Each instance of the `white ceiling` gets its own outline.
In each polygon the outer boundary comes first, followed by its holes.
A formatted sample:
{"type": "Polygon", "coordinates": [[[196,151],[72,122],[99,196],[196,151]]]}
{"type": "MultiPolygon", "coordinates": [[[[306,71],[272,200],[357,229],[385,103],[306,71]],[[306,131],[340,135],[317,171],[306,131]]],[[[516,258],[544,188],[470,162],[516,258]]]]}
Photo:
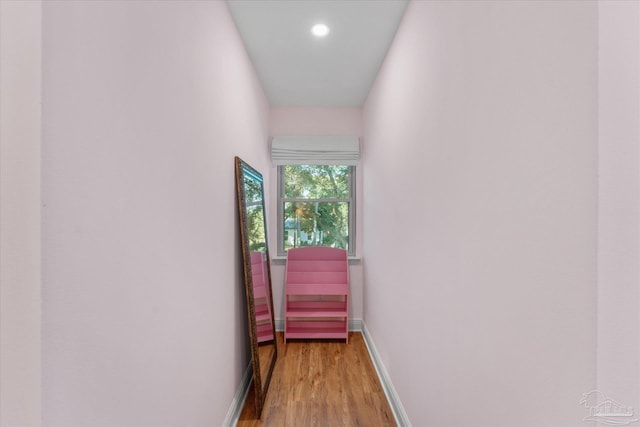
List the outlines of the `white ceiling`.
{"type": "Polygon", "coordinates": [[[406,8],[408,0],[227,0],[230,10],[271,105],[278,107],[316,106],[327,107],[361,107],[365,100],[393,38],[406,8]],[[330,34],[322,39],[311,35],[310,28],[319,21],[330,26],[330,34]]]}

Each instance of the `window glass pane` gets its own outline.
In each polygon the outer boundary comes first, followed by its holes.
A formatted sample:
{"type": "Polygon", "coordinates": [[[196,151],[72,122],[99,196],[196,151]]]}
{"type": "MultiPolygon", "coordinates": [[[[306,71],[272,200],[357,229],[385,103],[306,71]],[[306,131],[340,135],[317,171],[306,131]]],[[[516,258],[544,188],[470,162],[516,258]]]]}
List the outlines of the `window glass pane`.
{"type": "Polygon", "coordinates": [[[301,203],[287,202],[284,205],[284,250],[302,246],[327,246],[348,249],[349,202],[305,202],[301,203]]]}
{"type": "Polygon", "coordinates": [[[285,198],[349,198],[349,166],[343,165],[286,165],[284,173],[285,186],[284,191],[285,198]]]}
{"type": "Polygon", "coordinates": [[[245,199],[248,204],[255,203],[259,202],[261,205],[262,197],[262,182],[257,181],[250,179],[245,179],[245,185],[244,189],[245,193],[245,199]]]}
{"type": "Polygon", "coordinates": [[[266,251],[264,221],[264,217],[262,205],[262,204],[247,205],[247,227],[249,243],[249,247],[251,251],[266,251]]]}

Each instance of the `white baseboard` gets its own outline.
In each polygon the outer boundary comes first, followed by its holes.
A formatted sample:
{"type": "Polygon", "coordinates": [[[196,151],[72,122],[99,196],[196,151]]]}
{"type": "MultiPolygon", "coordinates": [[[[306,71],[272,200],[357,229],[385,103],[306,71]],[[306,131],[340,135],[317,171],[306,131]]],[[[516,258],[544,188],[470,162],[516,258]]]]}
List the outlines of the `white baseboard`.
{"type": "Polygon", "coordinates": [[[223,427],[235,427],[238,422],[247,397],[252,380],[253,369],[251,361],[250,361],[242,379],[239,387],[234,398],[223,423],[223,427]]]}
{"type": "Polygon", "coordinates": [[[362,331],[363,337],[373,363],[394,416],[395,420],[399,427],[411,427],[411,423],[407,415],[382,361],[364,322],[362,322],[362,331]]]}

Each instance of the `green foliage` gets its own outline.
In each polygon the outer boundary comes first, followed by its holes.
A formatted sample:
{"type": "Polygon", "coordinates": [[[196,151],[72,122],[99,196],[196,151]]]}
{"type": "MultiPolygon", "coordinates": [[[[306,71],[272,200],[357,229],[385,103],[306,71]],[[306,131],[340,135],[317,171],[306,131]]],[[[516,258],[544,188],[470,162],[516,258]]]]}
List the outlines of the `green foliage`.
{"type": "Polygon", "coordinates": [[[247,206],[247,227],[248,231],[249,247],[251,251],[266,251],[266,237],[264,225],[264,216],[262,207],[262,203],[261,205],[247,206]]]}
{"type": "Polygon", "coordinates": [[[285,168],[285,198],[307,198],[311,199],[334,198],[349,198],[349,167],[341,165],[287,165],[285,168]]]}
{"type": "Polygon", "coordinates": [[[251,176],[245,175],[244,184],[244,194],[245,202],[249,205],[259,202],[261,203],[263,196],[263,186],[261,181],[254,180],[251,176]]]}
{"type": "Polygon", "coordinates": [[[244,195],[246,206],[247,227],[248,231],[249,247],[251,251],[266,251],[266,240],[264,216],[262,201],[263,195],[263,186],[261,181],[255,180],[250,176],[245,175],[244,195]]]}
{"type": "Polygon", "coordinates": [[[309,201],[286,201],[284,207],[285,249],[298,246],[317,245],[337,247],[347,249],[348,245],[349,205],[348,201],[349,193],[350,170],[348,166],[310,165],[287,165],[285,169],[285,198],[290,199],[305,199],[309,201]],[[334,199],[328,202],[321,199],[334,199]]]}

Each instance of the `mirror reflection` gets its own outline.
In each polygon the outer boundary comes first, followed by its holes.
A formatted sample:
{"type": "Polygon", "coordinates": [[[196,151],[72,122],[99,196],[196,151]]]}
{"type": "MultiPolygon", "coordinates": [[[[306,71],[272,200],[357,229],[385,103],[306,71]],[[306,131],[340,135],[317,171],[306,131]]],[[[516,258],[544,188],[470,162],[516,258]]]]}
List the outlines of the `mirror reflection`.
{"type": "Polygon", "coordinates": [[[277,356],[269,259],[264,198],[264,188],[262,175],[242,160],[236,156],[236,182],[240,219],[240,232],[242,240],[242,248],[250,343],[251,347],[253,372],[253,379],[256,401],[256,412],[260,415],[277,356]]]}

